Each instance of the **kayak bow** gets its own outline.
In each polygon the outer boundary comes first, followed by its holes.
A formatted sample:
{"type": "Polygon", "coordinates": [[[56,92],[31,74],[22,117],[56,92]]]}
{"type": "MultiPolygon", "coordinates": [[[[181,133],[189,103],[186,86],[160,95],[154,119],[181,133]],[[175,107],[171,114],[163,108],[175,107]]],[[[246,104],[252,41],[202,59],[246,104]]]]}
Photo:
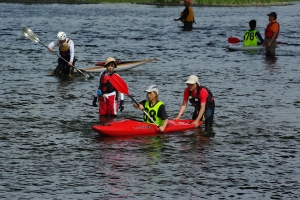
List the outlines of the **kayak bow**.
{"type": "MultiPolygon", "coordinates": [[[[123,61],[117,62],[117,68],[114,69],[114,71],[119,72],[119,71],[123,71],[134,68],[143,64],[150,62],[154,60],[156,60],[156,58],[152,58],[152,59],[145,60],[133,61],[123,61]]],[[[94,73],[105,71],[106,69],[102,64],[104,63],[100,62],[97,62],[96,65],[98,67],[87,68],[83,69],[84,71],[89,72],[96,72],[94,73]]]]}

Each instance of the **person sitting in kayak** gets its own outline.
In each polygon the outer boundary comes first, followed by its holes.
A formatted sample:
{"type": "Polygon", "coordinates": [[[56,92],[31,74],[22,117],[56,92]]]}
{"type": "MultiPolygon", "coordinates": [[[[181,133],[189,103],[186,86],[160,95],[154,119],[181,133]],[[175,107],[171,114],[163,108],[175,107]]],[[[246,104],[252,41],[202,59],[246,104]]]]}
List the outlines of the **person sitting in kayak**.
{"type": "Polygon", "coordinates": [[[177,19],[174,19],[174,21],[179,21],[179,20],[183,23],[184,23],[183,31],[184,30],[189,31],[193,29],[193,23],[195,23],[194,18],[194,13],[192,7],[190,5],[190,0],[184,0],[184,4],[185,8],[181,13],[181,17],[177,19]]]}
{"type": "Polygon", "coordinates": [[[255,21],[254,19],[249,21],[249,25],[250,29],[246,31],[245,30],[244,37],[244,46],[254,46],[261,45],[264,41],[264,40],[261,35],[256,29],[256,19],[255,21]]]}
{"type": "Polygon", "coordinates": [[[178,120],[186,109],[188,100],[195,108],[192,118],[194,121],[195,126],[198,127],[199,125],[200,120],[205,121],[205,127],[212,127],[214,115],[215,106],[215,102],[212,94],[209,89],[204,86],[200,86],[202,85],[198,82],[198,77],[194,75],[190,75],[185,83],[187,84],[187,88],[184,91],[184,95],[182,103],[179,112],[177,116],[174,120],[178,120]]]}
{"type": "Polygon", "coordinates": [[[67,38],[67,36],[65,32],[58,32],[57,36],[57,40],[51,42],[48,46],[48,50],[52,52],[54,47],[57,46],[59,46],[59,53],[62,58],[58,58],[58,64],[56,68],[53,73],[57,76],[58,75],[62,74],[69,75],[73,75],[75,63],[77,59],[75,58],[74,53],[75,53],[74,49],[74,45],[73,41],[69,38],[67,38]],[[65,62],[68,61],[68,63],[65,62]]]}
{"type": "MultiPolygon", "coordinates": [[[[108,57],[105,62],[104,67],[108,68],[107,69],[99,74],[98,85],[94,98],[93,102],[93,106],[97,106],[96,102],[98,98],[99,100],[99,114],[102,115],[108,116],[113,116],[113,117],[117,116],[118,106],[118,92],[108,80],[108,76],[112,76],[114,74],[119,75],[113,70],[118,67],[117,66],[115,59],[111,57],[108,57]]],[[[124,107],[124,94],[120,92],[120,101],[119,108],[121,112],[123,111],[124,107]]]]}
{"type": "Polygon", "coordinates": [[[149,123],[154,124],[153,121],[158,125],[161,132],[163,132],[166,127],[168,123],[168,116],[166,112],[165,107],[162,101],[159,101],[158,97],[159,93],[159,90],[156,85],[152,85],[148,87],[148,89],[144,91],[147,92],[146,98],[147,99],[140,102],[138,106],[135,102],[133,105],[136,108],[140,108],[138,109],[143,110],[148,113],[148,115],[153,119],[151,119],[145,114],[144,113],[143,121],[149,123]]]}

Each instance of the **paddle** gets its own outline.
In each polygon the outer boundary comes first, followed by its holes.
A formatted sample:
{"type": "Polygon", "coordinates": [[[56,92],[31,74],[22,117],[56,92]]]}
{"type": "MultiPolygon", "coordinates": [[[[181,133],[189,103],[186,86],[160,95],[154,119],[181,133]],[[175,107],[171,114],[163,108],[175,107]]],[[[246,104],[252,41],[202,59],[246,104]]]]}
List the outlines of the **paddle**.
{"type": "MultiPolygon", "coordinates": [[[[24,27],[22,30],[22,32],[24,36],[32,41],[37,42],[41,44],[48,49],[48,47],[41,42],[37,36],[32,30],[27,27],[24,27]]],[[[78,69],[73,66],[78,72],[87,78],[94,77],[92,74],[88,74],[84,71],[78,69]]],[[[62,59],[67,63],[69,62],[67,61],[62,57],[58,54],[52,51],[52,53],[56,55],[62,59]]]]}
{"type": "MultiPolygon", "coordinates": [[[[134,104],[135,102],[138,106],[139,104],[129,93],[128,87],[126,83],[121,77],[116,74],[111,75],[113,76],[108,76],[111,83],[115,88],[118,91],[129,96],[134,102],[134,104]]],[[[149,114],[143,109],[144,110],[142,110],[149,119],[158,127],[160,126],[152,119],[154,118],[151,118],[149,114]]]]}
{"type": "MultiPolygon", "coordinates": [[[[238,38],[234,37],[229,37],[228,39],[228,43],[236,44],[240,42],[244,42],[238,38]]],[[[289,43],[281,42],[277,42],[277,44],[287,44],[289,43]]]]}
{"type": "MultiPolygon", "coordinates": [[[[138,60],[126,61],[116,60],[117,65],[122,64],[132,63],[145,62],[152,62],[150,61],[156,60],[156,58],[152,58],[148,60],[138,60]]],[[[99,67],[104,66],[105,62],[100,62],[102,61],[95,63],[95,66],[101,66],[99,67]]]]}
{"type": "Polygon", "coordinates": [[[228,43],[236,44],[237,43],[241,42],[240,39],[233,37],[229,37],[228,39],[228,43]]]}

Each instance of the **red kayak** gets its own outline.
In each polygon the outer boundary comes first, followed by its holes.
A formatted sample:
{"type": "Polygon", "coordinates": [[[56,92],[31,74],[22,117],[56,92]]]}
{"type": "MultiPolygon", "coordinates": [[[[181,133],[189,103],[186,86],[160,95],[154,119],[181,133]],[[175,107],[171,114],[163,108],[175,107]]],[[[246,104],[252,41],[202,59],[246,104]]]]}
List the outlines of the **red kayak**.
{"type": "MultiPolygon", "coordinates": [[[[157,126],[153,124],[146,123],[141,121],[129,119],[125,119],[123,120],[111,122],[103,125],[98,125],[92,126],[92,129],[101,135],[107,136],[120,137],[118,136],[140,135],[155,135],[160,133],[160,132],[157,126]]],[[[192,129],[196,128],[194,124],[190,124],[194,121],[192,120],[169,120],[167,127],[165,129],[164,133],[169,133],[179,131],[183,131],[192,129]]]]}

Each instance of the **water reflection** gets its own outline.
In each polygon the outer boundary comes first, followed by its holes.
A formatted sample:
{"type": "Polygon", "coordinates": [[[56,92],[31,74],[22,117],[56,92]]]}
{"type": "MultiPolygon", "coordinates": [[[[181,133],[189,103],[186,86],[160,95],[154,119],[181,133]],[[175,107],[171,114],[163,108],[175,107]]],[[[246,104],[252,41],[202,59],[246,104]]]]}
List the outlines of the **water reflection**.
{"type": "Polygon", "coordinates": [[[161,161],[161,152],[165,142],[164,139],[166,138],[162,135],[157,135],[159,136],[150,137],[146,144],[146,148],[149,154],[149,159],[147,159],[147,165],[154,166],[155,168],[156,163],[160,161],[161,161]]]}
{"type": "MultiPolygon", "coordinates": [[[[98,117],[99,121],[99,124],[104,125],[118,120],[116,117],[108,116],[99,115],[99,119],[98,117]]],[[[95,111],[96,109],[98,113],[98,111],[99,107],[95,107],[95,111]]],[[[98,103],[99,105],[99,102],[98,103]]]]}
{"type": "Polygon", "coordinates": [[[266,55],[265,59],[266,69],[269,70],[270,74],[273,74],[276,68],[278,68],[277,62],[278,58],[276,57],[267,57],[266,55]]]}
{"type": "Polygon", "coordinates": [[[209,127],[201,127],[196,129],[195,130],[194,135],[195,135],[197,139],[201,141],[201,140],[206,141],[210,140],[210,139],[215,137],[216,133],[214,132],[213,128],[209,127]]]}
{"type": "Polygon", "coordinates": [[[265,62],[268,66],[273,67],[276,65],[278,58],[276,57],[265,57],[265,62]]]}

